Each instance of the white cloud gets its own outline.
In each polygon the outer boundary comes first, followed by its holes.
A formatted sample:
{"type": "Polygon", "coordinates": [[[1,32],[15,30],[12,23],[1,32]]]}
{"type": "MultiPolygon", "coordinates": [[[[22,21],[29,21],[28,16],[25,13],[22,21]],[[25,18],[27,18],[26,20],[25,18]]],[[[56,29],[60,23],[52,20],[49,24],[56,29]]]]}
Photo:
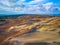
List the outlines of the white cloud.
{"type": "Polygon", "coordinates": [[[10,1],[5,0],[1,0],[0,3],[6,6],[13,6],[15,4],[8,2],[10,1]]]}
{"type": "Polygon", "coordinates": [[[35,4],[43,1],[45,0],[34,0],[28,3],[29,4],[35,4]]]}
{"type": "Polygon", "coordinates": [[[37,5],[29,5],[33,3],[37,3],[43,1],[43,0],[34,0],[32,1],[27,4],[27,3],[25,4],[25,0],[20,0],[15,3],[10,2],[8,0],[1,0],[0,3],[2,3],[4,5],[9,7],[4,7],[4,6],[0,5],[1,9],[7,10],[7,11],[21,11],[21,10],[25,11],[26,9],[27,11],[36,11],[39,7],[37,7],[38,4],[37,5]],[[23,7],[21,7],[22,5],[25,4],[25,7],[23,8],[23,7]],[[15,6],[15,5],[18,5],[18,7],[15,6]],[[28,5],[26,8],[26,5],[28,5]],[[15,6],[14,8],[12,6],[15,6]],[[27,8],[27,7],[29,7],[27,8]],[[12,8],[11,7],[12,7],[12,8]]]}
{"type": "Polygon", "coordinates": [[[49,7],[50,9],[51,7],[54,3],[53,2],[49,2],[44,4],[43,3],[43,8],[44,6],[47,11],[48,11],[49,7]]]}
{"type": "MultiPolygon", "coordinates": [[[[10,2],[6,0],[1,0],[0,3],[1,3],[4,5],[5,5],[7,6],[3,6],[0,4],[0,9],[6,10],[7,11],[11,11],[9,12],[13,11],[11,12],[22,13],[42,13],[50,11],[49,10],[52,6],[53,5],[55,4],[52,2],[48,2],[44,4],[41,3],[41,4],[38,3],[45,1],[43,0],[33,0],[28,3],[29,2],[25,2],[25,0],[20,0],[14,3],[12,2],[10,2]],[[24,7],[21,5],[26,5],[24,7]],[[33,5],[34,4],[36,5],[33,5]],[[18,5],[18,6],[17,7],[17,5],[18,5]]],[[[59,9],[60,11],[60,8],[59,9]]]]}
{"type": "Polygon", "coordinates": [[[13,2],[16,0],[9,0],[11,1],[7,0],[1,0],[0,3],[6,6],[11,6],[9,7],[16,5],[21,5],[26,1],[24,0],[18,0],[17,2],[13,2]]]}
{"type": "MultiPolygon", "coordinates": [[[[14,11],[12,12],[20,11],[22,11],[20,10],[24,8],[17,6],[14,5],[19,5],[16,3],[12,3],[8,1],[10,0],[1,0],[0,3],[0,9],[8,11],[14,11]],[[1,4],[2,4],[2,5],[1,6],[1,4]]],[[[20,5],[22,4],[20,2],[24,3],[22,2],[25,0],[20,0],[16,2],[20,3],[19,4],[20,5]]]]}

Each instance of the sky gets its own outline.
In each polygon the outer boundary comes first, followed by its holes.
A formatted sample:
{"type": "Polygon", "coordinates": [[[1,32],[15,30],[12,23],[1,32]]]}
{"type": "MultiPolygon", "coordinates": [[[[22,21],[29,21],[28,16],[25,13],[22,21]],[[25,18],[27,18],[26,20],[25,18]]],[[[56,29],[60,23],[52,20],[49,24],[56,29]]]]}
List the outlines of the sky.
{"type": "Polygon", "coordinates": [[[0,0],[0,14],[7,14],[5,15],[10,14],[8,15],[17,14],[60,14],[60,0],[0,0]]]}

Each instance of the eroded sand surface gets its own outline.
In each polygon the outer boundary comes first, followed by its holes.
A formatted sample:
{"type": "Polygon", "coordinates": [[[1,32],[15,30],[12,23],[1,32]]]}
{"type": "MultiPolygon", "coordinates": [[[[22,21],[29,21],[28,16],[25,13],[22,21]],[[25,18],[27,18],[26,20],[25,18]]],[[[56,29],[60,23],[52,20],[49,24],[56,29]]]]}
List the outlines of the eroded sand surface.
{"type": "MultiPolygon", "coordinates": [[[[20,45],[24,45],[24,43],[29,43],[42,42],[52,43],[55,42],[60,42],[60,17],[56,17],[44,16],[21,16],[19,17],[15,18],[17,19],[8,19],[3,22],[0,22],[0,33],[1,31],[0,36],[1,40],[0,38],[0,44],[4,44],[9,41],[9,44],[7,45],[11,44],[9,45],[13,45],[11,43],[15,41],[17,41],[23,44],[20,45]]],[[[15,45],[15,44],[14,43],[14,45],[15,45]]]]}

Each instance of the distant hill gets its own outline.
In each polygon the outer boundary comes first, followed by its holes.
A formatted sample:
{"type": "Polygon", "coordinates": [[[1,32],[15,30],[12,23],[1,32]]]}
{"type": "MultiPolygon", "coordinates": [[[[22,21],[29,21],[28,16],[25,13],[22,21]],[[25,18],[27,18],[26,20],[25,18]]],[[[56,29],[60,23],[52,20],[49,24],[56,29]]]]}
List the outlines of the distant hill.
{"type": "Polygon", "coordinates": [[[36,16],[34,15],[39,16],[49,16],[51,15],[47,15],[41,14],[43,15],[37,14],[17,14],[19,15],[16,14],[14,15],[0,15],[0,19],[15,19],[20,16],[36,16]]]}

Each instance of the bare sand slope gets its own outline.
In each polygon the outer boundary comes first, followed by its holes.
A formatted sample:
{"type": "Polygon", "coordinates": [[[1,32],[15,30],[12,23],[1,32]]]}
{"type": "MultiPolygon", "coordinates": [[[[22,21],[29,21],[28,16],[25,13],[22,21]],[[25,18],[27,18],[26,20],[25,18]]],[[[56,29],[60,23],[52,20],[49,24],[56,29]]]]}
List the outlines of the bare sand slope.
{"type": "Polygon", "coordinates": [[[20,17],[19,17],[15,19],[9,19],[2,23],[0,23],[0,33],[1,31],[0,35],[0,39],[1,37],[0,42],[6,43],[5,42],[5,41],[8,42],[9,40],[9,44],[8,45],[10,44],[11,45],[12,45],[13,42],[18,41],[19,43],[23,43],[20,45],[24,45],[24,43],[30,43],[43,42],[51,43],[56,42],[60,42],[60,17],[56,17],[42,16],[23,16],[25,17],[22,16],[20,17]],[[16,31],[17,33],[15,33],[16,31]],[[17,32],[17,31],[18,31],[19,32],[17,32]]]}

